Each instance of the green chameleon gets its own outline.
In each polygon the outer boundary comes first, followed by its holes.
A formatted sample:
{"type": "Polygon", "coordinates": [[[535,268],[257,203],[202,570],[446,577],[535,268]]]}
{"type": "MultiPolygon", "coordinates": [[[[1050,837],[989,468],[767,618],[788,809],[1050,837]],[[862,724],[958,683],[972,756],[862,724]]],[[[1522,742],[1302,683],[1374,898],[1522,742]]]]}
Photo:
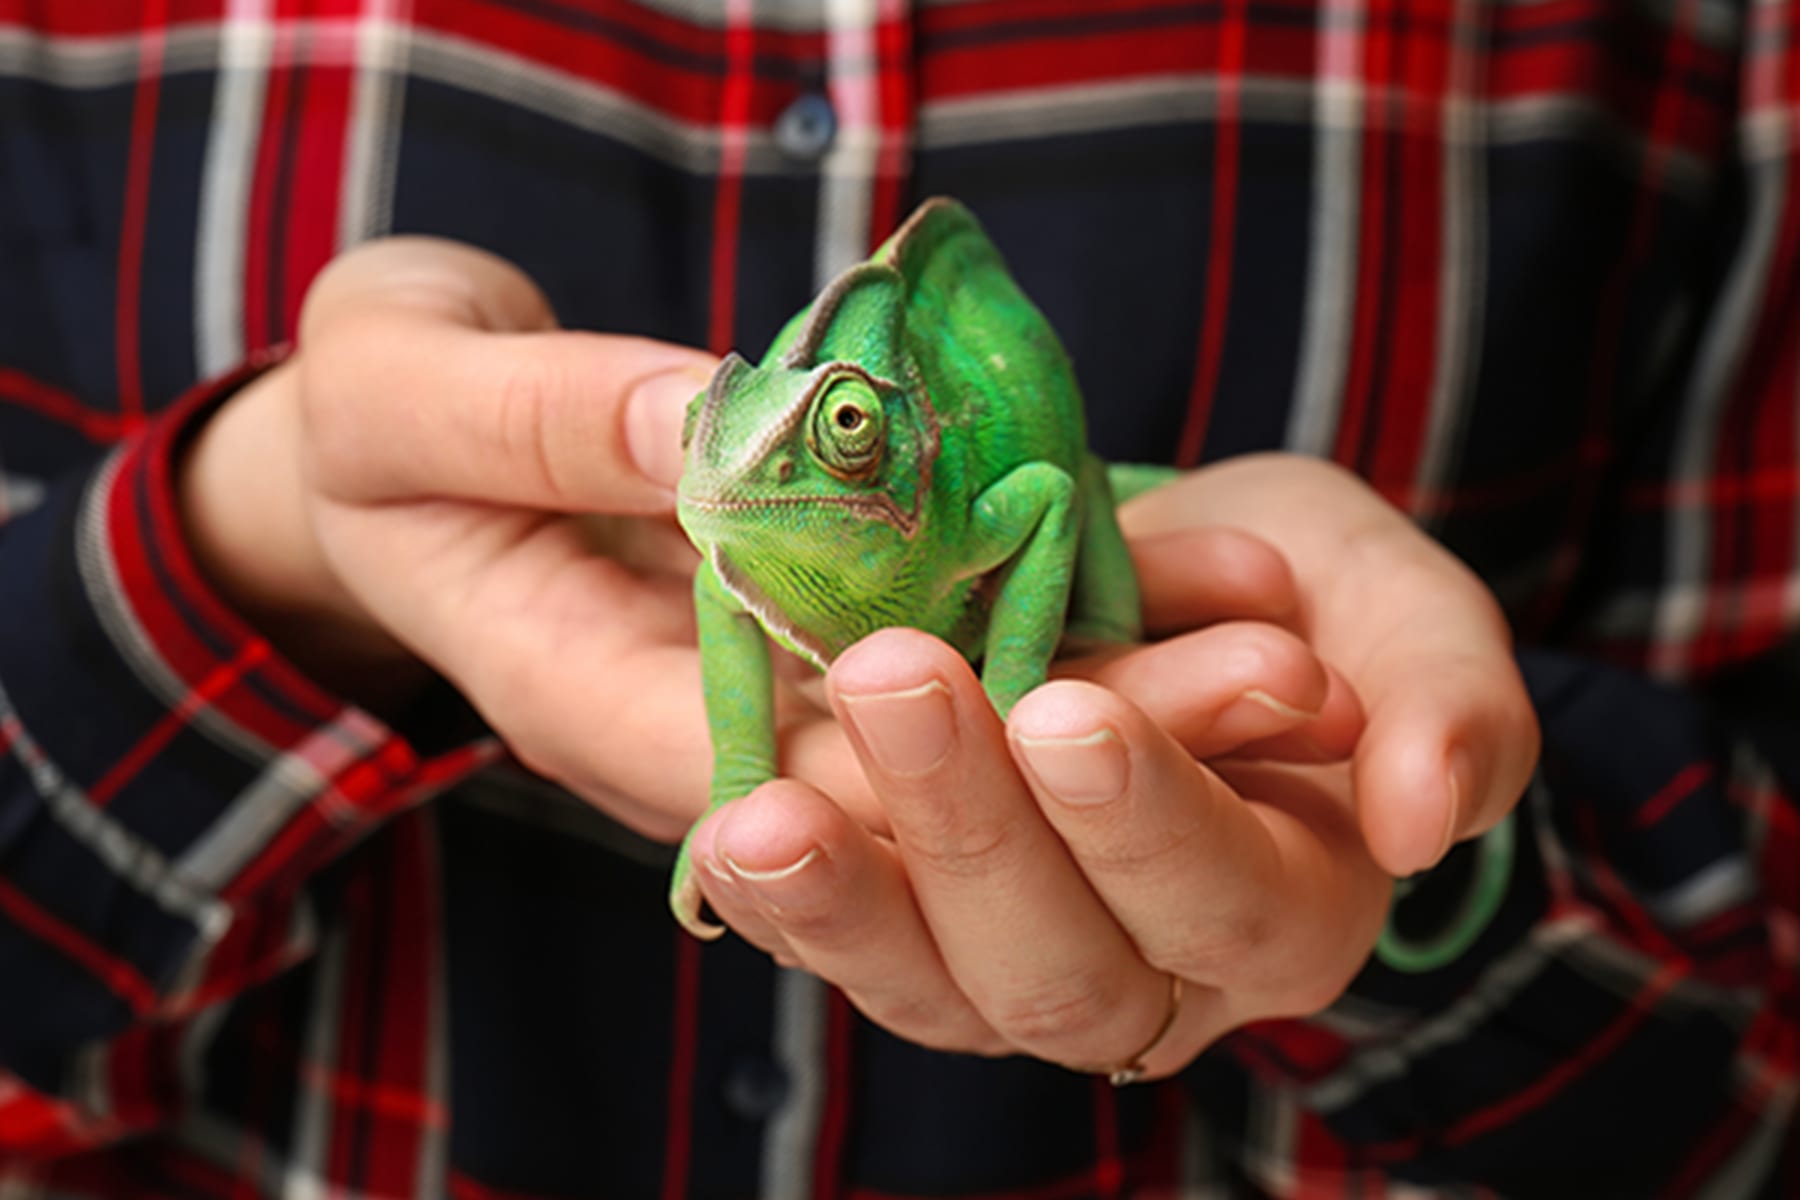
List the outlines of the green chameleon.
{"type": "MultiPolygon", "coordinates": [[[[780,332],[758,366],[730,355],[687,413],[677,517],[703,558],[694,585],[705,700],[714,756],[709,812],[777,776],[771,638],[823,670],[848,646],[880,628],[905,624],[938,635],[980,666],[983,688],[1001,715],[1043,681],[1060,644],[1134,641],[1142,631],[1137,580],[1113,510],[1116,501],[1176,478],[1168,468],[1107,467],[1087,449],[1082,400],[1066,354],[1050,325],[1016,285],[999,254],[967,208],[941,197],[924,203],[867,261],[846,270],[780,332]]],[[[671,883],[670,907],[684,928],[706,938],[723,931],[701,920],[701,893],[685,841],[671,883]]]]}
{"type": "MultiPolygon", "coordinates": [[[[687,415],[685,471],[678,490],[680,523],[704,556],[694,585],[706,700],[715,758],[711,806],[740,797],[776,775],[771,668],[765,633],[823,670],[844,648],[880,628],[907,624],[935,634],[981,665],[983,686],[1001,715],[1046,678],[1048,664],[1065,636],[1129,642],[1140,634],[1139,594],[1103,464],[1087,450],[1081,398],[1065,353],[1047,321],[1018,288],[991,242],[964,206],[940,198],[926,203],[866,262],[848,269],[779,333],[759,366],[729,356],[687,415]]],[[[673,881],[671,904],[681,924],[698,933],[714,932],[699,920],[700,894],[685,845],[673,881]]]]}

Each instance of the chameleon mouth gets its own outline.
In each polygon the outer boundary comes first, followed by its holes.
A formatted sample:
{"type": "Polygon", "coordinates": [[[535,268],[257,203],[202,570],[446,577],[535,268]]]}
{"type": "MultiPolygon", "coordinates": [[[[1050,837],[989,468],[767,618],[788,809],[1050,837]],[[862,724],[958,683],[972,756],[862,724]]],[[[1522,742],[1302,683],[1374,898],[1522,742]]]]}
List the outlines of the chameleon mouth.
{"type": "Polygon", "coordinates": [[[888,496],[837,496],[795,495],[758,498],[715,498],[684,497],[680,502],[680,508],[699,513],[735,513],[796,508],[829,508],[842,510],[866,520],[875,520],[890,525],[908,539],[917,531],[917,518],[903,511],[888,496]]]}

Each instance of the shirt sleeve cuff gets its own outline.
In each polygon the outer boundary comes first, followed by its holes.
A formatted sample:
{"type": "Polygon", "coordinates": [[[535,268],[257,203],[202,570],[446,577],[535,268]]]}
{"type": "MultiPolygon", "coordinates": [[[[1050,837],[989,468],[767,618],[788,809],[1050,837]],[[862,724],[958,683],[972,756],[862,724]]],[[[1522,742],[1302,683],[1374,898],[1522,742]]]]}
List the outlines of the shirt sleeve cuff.
{"type": "Polygon", "coordinates": [[[447,687],[440,687],[401,721],[411,736],[319,687],[272,649],[206,583],[182,538],[173,485],[174,461],[187,435],[234,392],[281,357],[276,351],[193,391],[107,455],[91,472],[55,483],[39,507],[5,526],[0,553],[0,598],[7,615],[0,642],[0,943],[24,935],[30,955],[58,957],[59,969],[99,976],[134,1009],[152,1008],[187,975],[196,947],[219,943],[243,913],[265,899],[290,897],[304,880],[387,819],[499,756],[499,745],[447,687]]]}

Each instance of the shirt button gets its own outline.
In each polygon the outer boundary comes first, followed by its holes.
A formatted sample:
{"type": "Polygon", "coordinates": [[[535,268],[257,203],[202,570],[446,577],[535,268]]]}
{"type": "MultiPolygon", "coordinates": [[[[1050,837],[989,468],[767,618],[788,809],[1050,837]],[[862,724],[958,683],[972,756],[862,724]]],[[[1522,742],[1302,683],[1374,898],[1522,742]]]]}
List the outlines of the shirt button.
{"type": "Polygon", "coordinates": [[[835,112],[828,98],[821,93],[807,93],[798,97],[779,115],[774,126],[774,138],[777,148],[789,158],[806,161],[818,160],[827,152],[835,137],[837,122],[835,112]]]}
{"type": "Polygon", "coordinates": [[[777,1063],[767,1058],[758,1056],[739,1059],[727,1072],[722,1087],[724,1104],[733,1114],[747,1121],[762,1121],[773,1115],[785,1102],[791,1088],[787,1072],[777,1063]]]}

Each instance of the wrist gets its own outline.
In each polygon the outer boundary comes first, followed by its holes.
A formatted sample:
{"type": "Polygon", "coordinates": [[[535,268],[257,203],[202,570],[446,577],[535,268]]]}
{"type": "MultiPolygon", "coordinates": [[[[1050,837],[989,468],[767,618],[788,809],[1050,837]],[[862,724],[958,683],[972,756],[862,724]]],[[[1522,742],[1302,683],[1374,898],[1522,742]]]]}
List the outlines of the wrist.
{"type": "Polygon", "coordinates": [[[209,416],[193,435],[175,461],[175,498],[185,537],[198,566],[223,600],[296,666],[338,694],[378,707],[404,699],[425,675],[422,665],[363,609],[329,565],[312,524],[302,466],[298,370],[290,360],[253,379],[209,416]]]}

